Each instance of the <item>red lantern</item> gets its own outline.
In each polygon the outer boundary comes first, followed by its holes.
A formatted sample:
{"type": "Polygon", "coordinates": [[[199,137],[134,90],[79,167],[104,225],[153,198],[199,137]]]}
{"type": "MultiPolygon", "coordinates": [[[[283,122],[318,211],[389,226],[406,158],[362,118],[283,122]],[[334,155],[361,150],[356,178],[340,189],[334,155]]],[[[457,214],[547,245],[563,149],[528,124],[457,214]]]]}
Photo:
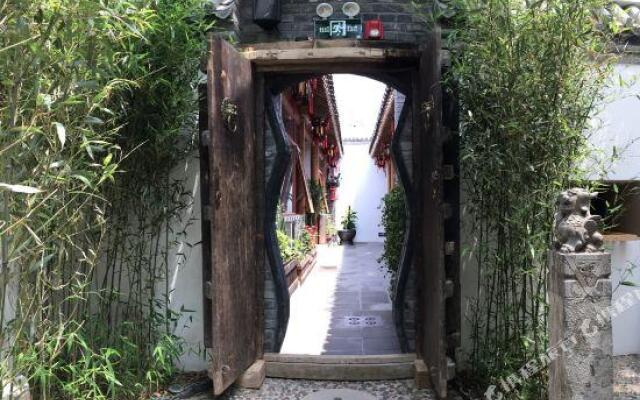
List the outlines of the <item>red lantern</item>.
{"type": "Polygon", "coordinates": [[[329,200],[332,201],[336,201],[337,199],[337,187],[334,186],[329,188],[329,200]]]}
{"type": "Polygon", "coordinates": [[[331,158],[333,158],[335,155],[335,144],[331,144],[328,149],[327,151],[327,155],[331,158]]]}

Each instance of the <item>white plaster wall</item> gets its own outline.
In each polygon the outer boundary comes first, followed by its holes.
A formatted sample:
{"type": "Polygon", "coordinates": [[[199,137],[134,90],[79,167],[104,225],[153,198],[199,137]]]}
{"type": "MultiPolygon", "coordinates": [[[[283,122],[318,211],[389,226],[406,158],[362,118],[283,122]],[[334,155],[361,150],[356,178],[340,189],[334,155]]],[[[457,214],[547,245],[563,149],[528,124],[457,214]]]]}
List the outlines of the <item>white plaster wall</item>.
{"type": "Polygon", "coordinates": [[[338,227],[346,210],[350,206],[357,211],[358,215],[356,242],[383,242],[384,238],[377,235],[383,230],[380,226],[381,218],[381,201],[386,193],[386,179],[384,171],[378,168],[369,154],[369,142],[359,142],[355,143],[346,141],[344,145],[344,154],[340,164],[341,182],[338,192],[338,199],[336,203],[336,223],[338,227]]]}
{"type": "MultiPolygon", "coordinates": [[[[610,86],[606,91],[606,98],[594,123],[596,130],[591,136],[590,141],[600,154],[596,155],[605,170],[605,179],[612,180],[631,180],[640,179],[640,127],[640,99],[636,96],[640,95],[640,64],[630,63],[620,63],[613,69],[610,86]],[[614,149],[619,155],[618,159],[612,163],[608,161],[614,149]]],[[[596,170],[602,170],[598,166],[596,170]]]]}
{"type": "Polygon", "coordinates": [[[475,258],[476,252],[475,244],[472,230],[474,221],[465,205],[467,200],[466,199],[465,191],[461,189],[461,233],[460,237],[461,253],[460,277],[461,281],[461,346],[460,351],[456,356],[456,365],[459,370],[465,370],[468,366],[468,361],[473,349],[473,342],[472,337],[473,333],[472,315],[477,294],[478,274],[478,266],[475,258]]]}
{"type": "MultiPolygon", "coordinates": [[[[176,243],[172,248],[169,254],[169,284],[171,308],[176,311],[185,310],[175,328],[175,333],[184,339],[186,346],[184,355],[180,358],[180,366],[188,371],[199,371],[208,369],[204,346],[202,259],[201,232],[200,168],[198,155],[195,151],[172,171],[171,178],[183,181],[184,189],[190,191],[193,197],[193,203],[183,211],[182,216],[172,222],[170,232],[170,241],[174,239],[176,243]]],[[[165,282],[159,282],[158,287],[164,289],[165,282]]]]}
{"type": "MultiPolygon", "coordinates": [[[[614,242],[608,245],[612,255],[612,283],[614,290],[612,301],[615,301],[630,292],[639,290],[639,288],[619,285],[621,279],[627,280],[640,285],[640,240],[634,241],[626,241],[614,242]],[[626,270],[630,274],[625,274],[626,270]]],[[[613,340],[613,351],[615,355],[640,354],[640,338],[638,335],[640,332],[640,305],[636,296],[632,296],[634,301],[633,306],[612,320],[613,340]]]]}
{"type": "MultiPolygon", "coordinates": [[[[640,99],[636,96],[640,95],[640,64],[623,61],[614,67],[609,88],[605,90],[606,97],[594,125],[598,128],[589,140],[599,154],[600,163],[604,168],[604,180],[640,180],[640,99]],[[612,162],[608,160],[614,151],[620,155],[612,162]]],[[[626,242],[613,242],[608,246],[612,255],[612,283],[614,288],[613,301],[638,288],[618,285],[622,275],[632,263],[639,267],[625,279],[640,284],[640,241],[628,241],[626,242]]],[[[640,340],[637,335],[640,330],[640,305],[636,305],[612,320],[614,355],[640,354],[640,340]]]]}

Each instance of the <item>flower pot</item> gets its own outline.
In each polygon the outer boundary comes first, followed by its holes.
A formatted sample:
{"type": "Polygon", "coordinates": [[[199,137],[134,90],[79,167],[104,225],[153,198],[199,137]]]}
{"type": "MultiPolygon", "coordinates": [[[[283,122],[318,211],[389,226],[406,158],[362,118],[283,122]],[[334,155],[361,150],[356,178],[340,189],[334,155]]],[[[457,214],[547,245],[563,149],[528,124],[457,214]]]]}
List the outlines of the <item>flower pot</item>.
{"type": "Polygon", "coordinates": [[[345,230],[338,230],[338,235],[340,239],[340,244],[347,243],[353,245],[353,241],[356,235],[356,229],[349,229],[345,230]]]}

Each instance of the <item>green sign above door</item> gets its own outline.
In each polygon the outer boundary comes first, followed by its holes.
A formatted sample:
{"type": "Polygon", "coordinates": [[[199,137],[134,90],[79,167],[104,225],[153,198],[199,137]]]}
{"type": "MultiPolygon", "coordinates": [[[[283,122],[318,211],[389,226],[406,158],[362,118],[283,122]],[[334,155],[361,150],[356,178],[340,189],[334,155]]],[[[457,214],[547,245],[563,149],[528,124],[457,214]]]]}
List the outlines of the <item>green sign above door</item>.
{"type": "Polygon", "coordinates": [[[315,38],[319,39],[352,38],[361,39],[363,30],[361,19],[357,18],[351,18],[353,19],[337,20],[315,20],[315,38]]]}

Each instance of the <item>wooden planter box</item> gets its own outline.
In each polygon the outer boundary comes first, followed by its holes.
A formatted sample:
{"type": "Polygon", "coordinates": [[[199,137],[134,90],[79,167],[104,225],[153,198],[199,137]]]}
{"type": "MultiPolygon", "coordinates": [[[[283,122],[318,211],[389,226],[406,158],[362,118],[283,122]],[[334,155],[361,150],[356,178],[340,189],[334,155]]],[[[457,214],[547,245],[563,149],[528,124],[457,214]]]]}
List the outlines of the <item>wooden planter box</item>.
{"type": "Polygon", "coordinates": [[[284,266],[285,277],[289,291],[289,294],[291,294],[296,290],[299,285],[298,272],[298,268],[299,262],[296,260],[292,260],[287,263],[284,266]]]}
{"type": "Polygon", "coordinates": [[[298,278],[301,284],[304,282],[309,274],[317,264],[317,250],[314,249],[299,263],[298,268],[298,278]]]}
{"type": "Polygon", "coordinates": [[[313,251],[306,255],[302,261],[293,260],[285,264],[284,268],[289,294],[291,295],[297,290],[317,264],[317,251],[314,249],[313,251]]]}

